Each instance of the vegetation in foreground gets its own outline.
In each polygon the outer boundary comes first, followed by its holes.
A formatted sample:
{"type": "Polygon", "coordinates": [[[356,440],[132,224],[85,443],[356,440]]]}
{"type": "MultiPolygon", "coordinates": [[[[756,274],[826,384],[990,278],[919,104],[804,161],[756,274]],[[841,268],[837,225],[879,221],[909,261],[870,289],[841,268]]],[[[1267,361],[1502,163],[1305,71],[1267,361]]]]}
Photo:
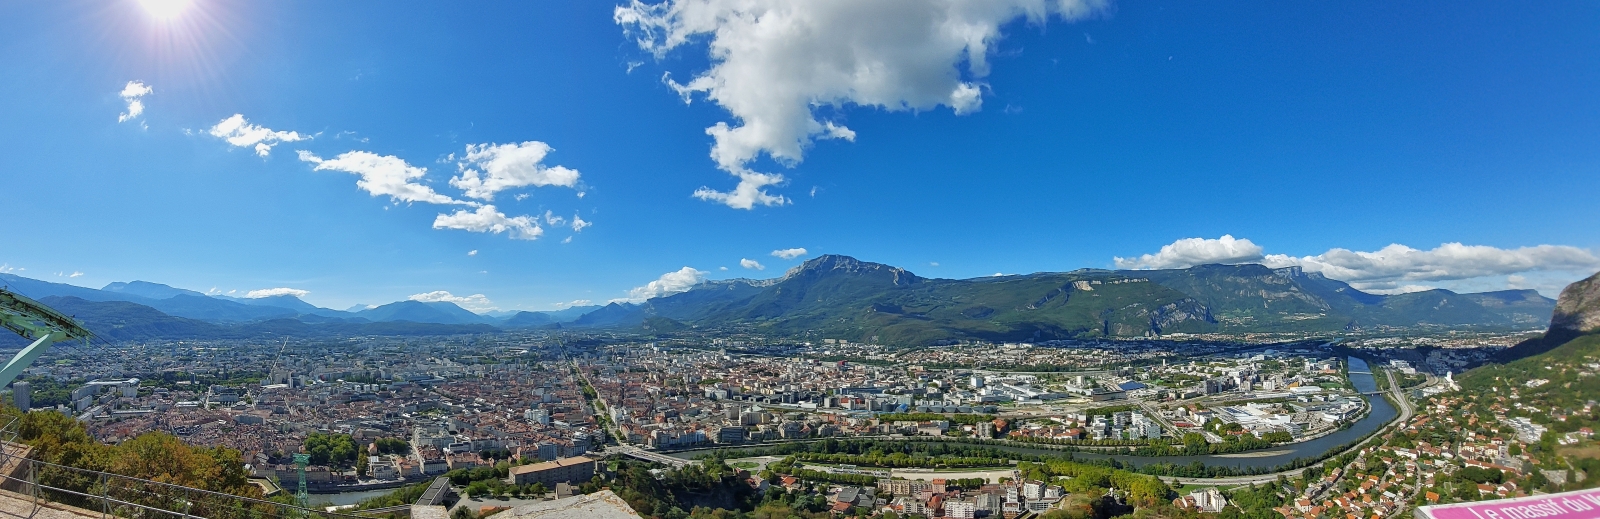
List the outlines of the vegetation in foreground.
{"type": "MultiPolygon", "coordinates": [[[[74,417],[50,411],[23,413],[8,405],[0,413],[18,420],[18,441],[32,447],[30,458],[50,464],[41,466],[37,477],[41,485],[94,495],[106,493],[120,500],[169,509],[187,501],[190,515],[219,518],[250,517],[268,511],[272,506],[264,504],[245,506],[238,500],[173,489],[163,492],[160,487],[141,482],[113,480],[106,482],[82,470],[106,472],[139,479],[257,499],[264,498],[261,488],[250,482],[240,452],[231,449],[190,446],[171,434],[150,432],[115,445],[100,444],[74,417]]],[[[52,501],[98,509],[99,504],[68,493],[45,491],[52,501]]],[[[288,502],[286,495],[278,501],[288,502]]]]}

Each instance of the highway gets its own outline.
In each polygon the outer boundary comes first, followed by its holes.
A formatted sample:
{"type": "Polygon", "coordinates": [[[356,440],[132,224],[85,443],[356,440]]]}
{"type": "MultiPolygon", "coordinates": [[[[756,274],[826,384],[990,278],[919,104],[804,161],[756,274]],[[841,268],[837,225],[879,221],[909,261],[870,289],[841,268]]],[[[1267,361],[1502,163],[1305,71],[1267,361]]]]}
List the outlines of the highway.
{"type": "Polygon", "coordinates": [[[697,461],[682,459],[651,451],[647,451],[630,445],[622,445],[608,448],[604,451],[608,454],[619,454],[647,461],[658,463],[676,468],[681,468],[688,465],[698,463],[697,461]]]}

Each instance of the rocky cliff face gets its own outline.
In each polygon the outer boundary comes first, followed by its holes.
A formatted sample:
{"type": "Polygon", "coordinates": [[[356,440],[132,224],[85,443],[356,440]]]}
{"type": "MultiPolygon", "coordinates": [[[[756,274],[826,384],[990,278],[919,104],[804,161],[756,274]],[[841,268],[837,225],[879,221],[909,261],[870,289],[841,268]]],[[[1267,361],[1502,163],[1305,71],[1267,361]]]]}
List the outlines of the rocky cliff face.
{"type": "Polygon", "coordinates": [[[1553,313],[1550,328],[1552,334],[1560,333],[1573,335],[1600,332],[1600,272],[1589,278],[1573,283],[1564,289],[1560,295],[1553,313]]]}
{"type": "Polygon", "coordinates": [[[886,281],[893,286],[909,286],[923,281],[923,279],[904,269],[883,264],[861,261],[849,256],[835,255],[824,255],[806,261],[788,271],[778,282],[809,276],[820,277],[832,274],[845,274],[863,278],[868,278],[886,281]]]}
{"type": "Polygon", "coordinates": [[[1571,284],[1562,291],[1556,303],[1548,330],[1543,336],[1526,340],[1497,354],[1493,360],[1500,362],[1508,362],[1546,352],[1583,335],[1600,333],[1600,272],[1593,276],[1571,284]]]}

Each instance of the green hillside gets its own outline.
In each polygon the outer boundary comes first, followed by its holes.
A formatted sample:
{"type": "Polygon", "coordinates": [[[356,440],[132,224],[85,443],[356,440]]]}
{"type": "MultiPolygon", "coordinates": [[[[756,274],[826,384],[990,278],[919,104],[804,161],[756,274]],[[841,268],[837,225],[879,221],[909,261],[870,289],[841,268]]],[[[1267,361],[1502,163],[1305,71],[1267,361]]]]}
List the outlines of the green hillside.
{"type": "Polygon", "coordinates": [[[923,278],[904,269],[827,254],[808,261],[778,279],[713,281],[683,293],[657,298],[638,305],[614,304],[578,320],[575,325],[598,327],[638,327],[651,317],[663,317],[698,327],[721,327],[788,336],[812,334],[895,344],[917,344],[970,339],[997,341],[1146,336],[1184,332],[1317,332],[1390,327],[1528,327],[1528,315],[1551,310],[1555,302],[1530,291],[1464,295],[1442,290],[1390,296],[1364,293],[1344,283],[1296,268],[1272,269],[1259,265],[1205,265],[1187,269],[1144,271],[1087,270],[956,280],[923,278]]]}
{"type": "Polygon", "coordinates": [[[1509,413],[1524,415],[1558,433],[1572,432],[1583,426],[1600,430],[1600,421],[1595,413],[1580,412],[1588,402],[1600,400],[1600,351],[1600,334],[1591,334],[1578,337],[1548,351],[1502,364],[1483,365],[1456,378],[1467,394],[1491,394],[1507,398],[1522,405],[1509,413]],[[1558,414],[1568,415],[1566,420],[1556,420],[1551,417],[1558,414]]]}

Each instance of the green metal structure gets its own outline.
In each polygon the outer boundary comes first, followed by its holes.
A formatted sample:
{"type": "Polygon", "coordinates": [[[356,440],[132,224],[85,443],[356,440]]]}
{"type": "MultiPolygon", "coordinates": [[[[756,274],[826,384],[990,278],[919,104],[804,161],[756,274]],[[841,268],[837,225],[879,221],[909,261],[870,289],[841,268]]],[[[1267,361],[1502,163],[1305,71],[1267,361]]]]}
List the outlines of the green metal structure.
{"type": "Polygon", "coordinates": [[[308,454],[301,453],[293,454],[293,460],[298,470],[298,490],[296,496],[296,503],[298,507],[305,508],[309,506],[309,496],[307,486],[305,471],[310,459],[308,454]]]}
{"type": "Polygon", "coordinates": [[[71,340],[81,341],[86,345],[94,335],[72,318],[64,315],[41,303],[0,287],[0,326],[26,338],[35,340],[32,344],[24,348],[0,368],[0,387],[9,386],[38,357],[50,348],[54,343],[71,340]]]}

